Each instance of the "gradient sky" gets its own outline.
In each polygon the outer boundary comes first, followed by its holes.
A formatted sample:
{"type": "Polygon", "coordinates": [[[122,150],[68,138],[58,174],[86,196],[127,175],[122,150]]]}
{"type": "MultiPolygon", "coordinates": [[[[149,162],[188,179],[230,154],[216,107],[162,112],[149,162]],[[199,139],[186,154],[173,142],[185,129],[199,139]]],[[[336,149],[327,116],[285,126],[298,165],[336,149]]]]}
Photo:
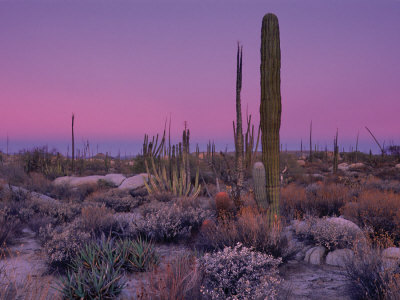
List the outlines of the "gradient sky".
{"type": "Polygon", "coordinates": [[[6,135],[10,136],[10,151],[46,144],[64,151],[70,141],[70,125],[72,111],[76,117],[75,129],[77,145],[87,139],[102,151],[137,153],[145,133],[154,134],[162,131],[165,118],[171,114],[173,135],[177,140],[183,128],[184,120],[188,121],[192,143],[198,142],[205,146],[207,139],[214,139],[219,147],[233,146],[232,121],[235,117],[235,75],[236,43],[240,41],[244,48],[242,106],[244,114],[247,107],[258,123],[259,117],[260,86],[259,79],[261,21],[264,13],[273,12],[278,16],[280,24],[282,61],[282,113],[281,142],[290,149],[299,148],[300,140],[307,144],[310,123],[312,119],[314,142],[330,147],[337,127],[339,131],[339,142],[347,151],[360,130],[360,145],[363,150],[379,150],[363,126],[368,126],[381,141],[400,143],[400,0],[320,0],[234,1],[215,0],[157,1],[85,0],[22,1],[0,1],[0,149],[6,150],[6,135]]]}

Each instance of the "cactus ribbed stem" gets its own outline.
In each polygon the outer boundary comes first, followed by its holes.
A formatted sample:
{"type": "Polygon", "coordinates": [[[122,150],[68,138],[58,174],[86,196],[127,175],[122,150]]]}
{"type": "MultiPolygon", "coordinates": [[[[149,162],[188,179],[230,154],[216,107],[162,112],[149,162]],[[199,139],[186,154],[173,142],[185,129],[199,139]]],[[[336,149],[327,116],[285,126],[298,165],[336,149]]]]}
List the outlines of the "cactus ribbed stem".
{"type": "Polygon", "coordinates": [[[264,210],[268,208],[268,203],[266,191],[266,175],[264,165],[262,162],[256,162],[253,167],[252,176],[253,176],[254,186],[254,197],[258,207],[264,210]]]}
{"type": "Polygon", "coordinates": [[[74,172],[74,166],[75,154],[74,137],[74,114],[72,114],[72,172],[74,172]]]}
{"type": "Polygon", "coordinates": [[[244,173],[244,142],[242,126],[241,100],[242,76],[242,48],[238,43],[237,56],[237,67],[236,90],[236,131],[234,126],[235,145],[236,165],[236,174],[237,176],[236,189],[234,197],[235,206],[240,207],[241,203],[240,196],[241,190],[243,189],[244,173]]]}
{"type": "Polygon", "coordinates": [[[280,138],[279,134],[281,121],[281,106],[280,75],[281,59],[279,29],[278,18],[273,14],[266,14],[263,19],[262,23],[261,42],[261,63],[260,67],[261,77],[261,94],[260,117],[260,122],[262,134],[262,158],[266,171],[266,185],[267,197],[270,207],[271,221],[275,220],[275,216],[279,216],[280,179],[279,168],[279,152],[280,138]]]}

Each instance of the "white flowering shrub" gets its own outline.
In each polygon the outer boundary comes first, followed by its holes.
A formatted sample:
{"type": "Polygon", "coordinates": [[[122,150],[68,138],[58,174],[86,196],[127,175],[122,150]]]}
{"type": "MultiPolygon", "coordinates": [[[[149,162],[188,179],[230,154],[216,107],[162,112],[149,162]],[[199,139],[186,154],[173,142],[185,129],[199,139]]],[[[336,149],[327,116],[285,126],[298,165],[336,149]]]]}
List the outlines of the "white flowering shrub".
{"type": "Polygon", "coordinates": [[[204,280],[201,289],[201,293],[205,296],[212,299],[275,299],[277,295],[277,289],[282,280],[278,271],[278,265],[282,262],[281,258],[277,259],[269,255],[254,251],[252,248],[248,248],[239,243],[234,247],[225,247],[222,251],[206,254],[199,260],[201,268],[204,274],[204,280]]]}
{"type": "Polygon", "coordinates": [[[330,250],[348,248],[352,248],[355,242],[360,242],[364,237],[360,228],[353,223],[344,219],[338,218],[311,218],[304,220],[306,221],[297,222],[294,227],[296,235],[301,238],[309,240],[315,244],[323,246],[330,250]]]}
{"type": "Polygon", "coordinates": [[[121,215],[117,217],[118,221],[130,237],[144,236],[155,241],[175,241],[181,239],[189,238],[193,229],[198,229],[204,220],[213,216],[213,212],[209,210],[205,210],[201,208],[192,206],[184,207],[176,203],[168,202],[169,203],[157,202],[146,205],[140,209],[140,213],[131,214],[127,214],[131,218],[126,218],[121,215]]]}

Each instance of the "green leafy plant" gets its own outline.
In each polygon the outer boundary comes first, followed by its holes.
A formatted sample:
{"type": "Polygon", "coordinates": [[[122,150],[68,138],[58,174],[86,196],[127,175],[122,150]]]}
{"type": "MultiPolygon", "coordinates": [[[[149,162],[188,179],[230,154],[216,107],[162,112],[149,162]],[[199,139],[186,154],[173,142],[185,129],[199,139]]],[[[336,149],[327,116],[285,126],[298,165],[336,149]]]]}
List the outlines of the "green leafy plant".
{"type": "Polygon", "coordinates": [[[136,240],[122,240],[119,246],[121,252],[124,259],[124,267],[131,271],[138,272],[142,272],[147,271],[159,264],[159,258],[155,251],[153,243],[140,237],[136,240]]]}
{"type": "Polygon", "coordinates": [[[124,258],[118,244],[112,239],[107,239],[103,236],[99,242],[94,241],[85,245],[73,259],[66,277],[61,283],[60,291],[65,299],[114,299],[124,289],[125,283],[121,279],[122,275],[121,270],[124,263],[124,258]]]}

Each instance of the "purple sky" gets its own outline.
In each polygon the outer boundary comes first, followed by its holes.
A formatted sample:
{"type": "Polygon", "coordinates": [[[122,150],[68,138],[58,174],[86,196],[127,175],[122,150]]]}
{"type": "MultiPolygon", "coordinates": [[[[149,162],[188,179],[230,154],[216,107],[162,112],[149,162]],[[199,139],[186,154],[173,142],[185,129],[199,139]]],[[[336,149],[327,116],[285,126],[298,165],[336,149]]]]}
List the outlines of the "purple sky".
{"type": "Polygon", "coordinates": [[[70,141],[70,125],[72,111],[76,117],[76,139],[79,147],[86,138],[102,151],[137,153],[145,133],[154,134],[162,131],[165,118],[171,113],[173,135],[177,141],[183,128],[183,121],[188,120],[192,144],[199,142],[204,147],[207,139],[214,139],[219,147],[233,146],[232,121],[235,117],[235,76],[236,42],[240,41],[244,48],[242,105],[243,113],[247,107],[258,123],[260,94],[259,77],[261,19],[266,12],[273,12],[278,16],[280,24],[282,60],[282,113],[281,142],[290,149],[299,148],[301,138],[308,146],[309,122],[313,121],[314,142],[330,147],[337,127],[340,146],[348,150],[360,130],[360,145],[363,150],[379,150],[363,126],[368,126],[381,142],[400,144],[400,82],[400,0],[373,0],[237,1],[122,1],[118,0],[102,1],[0,1],[0,149],[6,150],[6,135],[10,136],[10,151],[47,144],[65,151],[70,141]]]}

